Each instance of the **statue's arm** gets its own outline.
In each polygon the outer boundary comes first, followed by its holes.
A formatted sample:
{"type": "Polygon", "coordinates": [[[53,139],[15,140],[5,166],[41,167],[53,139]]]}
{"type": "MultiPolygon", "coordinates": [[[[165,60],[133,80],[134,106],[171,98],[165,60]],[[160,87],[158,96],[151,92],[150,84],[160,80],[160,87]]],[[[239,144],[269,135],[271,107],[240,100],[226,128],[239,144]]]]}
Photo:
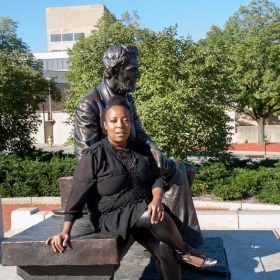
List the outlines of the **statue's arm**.
{"type": "Polygon", "coordinates": [[[74,131],[74,138],[75,142],[74,151],[77,158],[80,159],[83,151],[84,150],[100,140],[99,130],[100,124],[99,113],[98,115],[99,110],[97,105],[95,102],[91,102],[91,103],[86,100],[81,100],[78,104],[76,108],[75,118],[74,131]]]}

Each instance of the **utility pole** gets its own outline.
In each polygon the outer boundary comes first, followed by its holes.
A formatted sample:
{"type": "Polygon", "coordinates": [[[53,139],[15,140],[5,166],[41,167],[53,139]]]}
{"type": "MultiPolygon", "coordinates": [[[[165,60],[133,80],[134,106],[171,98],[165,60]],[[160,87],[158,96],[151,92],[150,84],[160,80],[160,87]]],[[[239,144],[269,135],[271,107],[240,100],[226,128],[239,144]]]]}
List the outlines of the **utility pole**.
{"type": "Polygon", "coordinates": [[[46,135],[45,120],[45,113],[44,106],[44,102],[42,102],[43,114],[43,126],[44,134],[43,132],[44,138],[44,144],[46,141],[46,135]]]}
{"type": "Polygon", "coordinates": [[[46,78],[47,81],[48,79],[48,91],[49,95],[48,93],[49,101],[49,107],[48,120],[52,120],[52,109],[51,100],[52,102],[51,98],[50,83],[50,82],[52,78],[46,78]]]}

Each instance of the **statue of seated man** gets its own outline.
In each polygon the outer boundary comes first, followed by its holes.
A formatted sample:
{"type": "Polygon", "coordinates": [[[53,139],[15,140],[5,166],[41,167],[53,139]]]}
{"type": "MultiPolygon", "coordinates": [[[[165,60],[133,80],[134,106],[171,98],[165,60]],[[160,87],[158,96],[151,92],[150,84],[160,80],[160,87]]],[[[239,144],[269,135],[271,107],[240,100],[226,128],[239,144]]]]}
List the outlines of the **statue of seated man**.
{"type": "Polygon", "coordinates": [[[107,102],[113,97],[117,95],[125,96],[128,103],[131,109],[131,119],[133,120],[130,137],[133,139],[144,141],[148,143],[165,179],[169,186],[169,190],[165,195],[165,202],[172,212],[172,214],[176,221],[179,231],[185,240],[189,240],[189,244],[194,247],[198,247],[204,243],[190,191],[196,172],[195,168],[191,164],[173,160],[165,156],[158,148],[155,143],[145,131],[142,126],[134,104],[134,100],[130,92],[135,91],[136,82],[140,77],[138,55],[139,57],[139,51],[134,45],[117,45],[111,47],[105,52],[103,57],[104,73],[103,81],[97,86],[89,91],[86,95],[82,97],[76,107],[74,131],[75,147],[75,154],[79,160],[82,155],[83,150],[106,137],[106,131],[103,125],[102,117],[107,102]]]}

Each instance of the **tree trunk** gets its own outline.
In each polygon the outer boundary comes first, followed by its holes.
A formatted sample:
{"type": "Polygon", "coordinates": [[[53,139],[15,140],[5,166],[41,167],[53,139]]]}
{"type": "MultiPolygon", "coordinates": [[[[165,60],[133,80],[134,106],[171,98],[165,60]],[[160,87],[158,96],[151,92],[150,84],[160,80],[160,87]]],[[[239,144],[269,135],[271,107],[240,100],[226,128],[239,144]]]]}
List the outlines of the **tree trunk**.
{"type": "Polygon", "coordinates": [[[258,119],[258,144],[264,144],[264,124],[265,122],[264,117],[263,119],[262,117],[258,119]]]}

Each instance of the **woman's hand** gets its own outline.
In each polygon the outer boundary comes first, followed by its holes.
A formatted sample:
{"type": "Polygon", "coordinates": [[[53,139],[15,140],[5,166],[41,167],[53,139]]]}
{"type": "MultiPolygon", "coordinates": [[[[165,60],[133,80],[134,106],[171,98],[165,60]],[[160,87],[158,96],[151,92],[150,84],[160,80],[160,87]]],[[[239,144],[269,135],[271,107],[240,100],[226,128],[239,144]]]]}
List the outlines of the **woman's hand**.
{"type": "Polygon", "coordinates": [[[164,194],[163,188],[162,190],[160,187],[156,187],[152,189],[153,199],[151,202],[148,206],[148,214],[153,216],[151,218],[151,223],[154,224],[156,224],[164,219],[164,208],[162,203],[162,199],[164,194]]]}
{"type": "Polygon", "coordinates": [[[65,232],[62,232],[58,234],[48,238],[45,244],[50,245],[52,245],[53,250],[56,252],[58,252],[62,253],[66,249],[67,245],[70,240],[70,234],[65,232]]]}
{"type": "Polygon", "coordinates": [[[58,234],[48,238],[45,243],[45,244],[49,245],[50,244],[55,252],[58,252],[63,253],[66,248],[68,244],[69,247],[70,236],[71,230],[75,222],[75,220],[73,221],[66,221],[64,222],[62,231],[58,234]]]}
{"type": "Polygon", "coordinates": [[[164,219],[164,208],[162,202],[162,200],[163,199],[154,197],[150,204],[148,206],[148,214],[151,215],[151,222],[152,224],[156,224],[164,219]]]}
{"type": "Polygon", "coordinates": [[[156,224],[164,219],[164,208],[162,202],[162,200],[164,193],[163,189],[159,187],[155,187],[157,188],[153,188],[152,192],[153,194],[153,198],[152,202],[148,205],[148,214],[153,216],[151,218],[151,222],[152,224],[156,224]]]}

